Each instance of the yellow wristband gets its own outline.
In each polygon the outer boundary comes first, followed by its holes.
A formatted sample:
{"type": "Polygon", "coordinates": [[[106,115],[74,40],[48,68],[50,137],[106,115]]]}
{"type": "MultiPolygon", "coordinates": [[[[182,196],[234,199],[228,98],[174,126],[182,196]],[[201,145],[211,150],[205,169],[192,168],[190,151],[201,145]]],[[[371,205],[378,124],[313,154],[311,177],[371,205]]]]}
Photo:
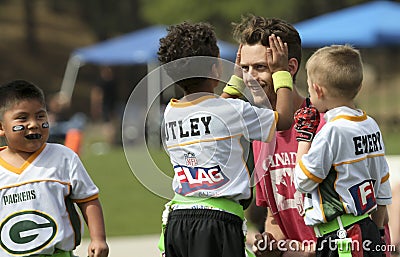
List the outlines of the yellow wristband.
{"type": "Polygon", "coordinates": [[[293,90],[293,80],[291,74],[287,71],[278,71],[274,73],[273,72],[272,76],[274,87],[274,88],[275,94],[279,88],[287,88],[291,90],[293,90]]]}
{"type": "Polygon", "coordinates": [[[231,95],[237,96],[241,96],[245,88],[246,87],[244,82],[243,79],[235,75],[232,75],[226,86],[224,87],[223,92],[224,92],[231,95]]]}

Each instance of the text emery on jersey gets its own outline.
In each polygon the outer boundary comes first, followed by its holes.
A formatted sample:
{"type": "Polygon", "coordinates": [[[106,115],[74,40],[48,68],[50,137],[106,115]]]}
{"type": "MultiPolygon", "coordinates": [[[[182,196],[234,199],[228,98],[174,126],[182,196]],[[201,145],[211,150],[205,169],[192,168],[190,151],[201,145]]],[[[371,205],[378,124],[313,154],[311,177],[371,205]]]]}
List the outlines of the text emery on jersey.
{"type": "Polygon", "coordinates": [[[382,150],[381,137],[380,132],[376,132],[376,133],[365,135],[354,137],[353,136],[353,141],[355,149],[355,154],[357,155],[374,152],[382,150]]]}

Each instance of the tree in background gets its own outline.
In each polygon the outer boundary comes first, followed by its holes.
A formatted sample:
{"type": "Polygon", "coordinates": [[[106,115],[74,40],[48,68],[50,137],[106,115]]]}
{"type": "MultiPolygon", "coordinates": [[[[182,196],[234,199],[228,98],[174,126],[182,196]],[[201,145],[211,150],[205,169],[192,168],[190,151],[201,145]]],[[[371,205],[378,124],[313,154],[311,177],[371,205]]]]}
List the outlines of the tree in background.
{"type": "MultiPolygon", "coordinates": [[[[278,17],[293,23],[321,14],[368,1],[364,0],[339,0],[335,1],[325,0],[319,0],[299,1],[295,0],[267,1],[251,0],[243,1],[221,0],[193,0],[189,1],[175,0],[154,0],[150,1],[142,0],[84,0],[23,0],[23,4],[25,19],[25,27],[26,43],[31,53],[37,52],[40,46],[36,33],[37,20],[35,15],[38,3],[46,6],[56,13],[73,15],[82,20],[93,32],[96,38],[100,41],[124,33],[139,29],[152,24],[175,24],[186,20],[195,22],[206,21],[212,24],[220,38],[231,42],[231,23],[240,20],[240,15],[248,13],[269,17],[278,17]]],[[[0,5],[9,1],[11,0],[0,0],[0,5]]]]}
{"type": "Polygon", "coordinates": [[[153,0],[151,1],[141,0],[141,14],[144,20],[151,24],[175,24],[186,20],[195,22],[206,21],[210,23],[214,26],[218,36],[227,41],[232,41],[231,30],[231,23],[239,21],[242,14],[253,13],[253,14],[268,17],[278,17],[293,23],[318,15],[329,12],[363,2],[368,2],[364,0],[340,0],[336,1],[324,0],[317,0],[301,1],[295,0],[267,1],[251,0],[243,1],[221,0],[193,0],[189,1],[173,0],[153,0]]]}

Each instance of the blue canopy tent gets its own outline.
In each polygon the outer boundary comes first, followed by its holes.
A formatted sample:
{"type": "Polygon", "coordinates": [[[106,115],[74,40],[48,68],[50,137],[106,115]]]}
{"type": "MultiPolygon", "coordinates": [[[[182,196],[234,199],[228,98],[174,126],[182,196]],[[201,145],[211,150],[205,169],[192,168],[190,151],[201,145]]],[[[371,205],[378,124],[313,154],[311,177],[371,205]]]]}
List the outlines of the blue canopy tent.
{"type": "MultiPolygon", "coordinates": [[[[159,39],[167,35],[166,26],[157,25],[136,31],[117,37],[89,46],[77,49],[73,51],[68,61],[61,87],[60,92],[68,103],[70,103],[74,88],[78,72],[80,67],[88,63],[100,65],[133,65],[142,64],[147,65],[149,72],[158,66],[157,53],[159,46],[159,39]]],[[[160,102],[152,99],[152,95],[158,95],[161,91],[159,78],[154,78],[157,76],[152,76],[152,80],[148,79],[148,83],[155,86],[147,86],[147,107],[152,118],[153,125],[148,126],[149,131],[153,136],[150,137],[154,145],[159,144],[159,124],[160,116],[160,102]]],[[[224,59],[234,62],[237,50],[237,46],[223,41],[218,40],[218,45],[220,49],[220,56],[224,59]]]]}
{"type": "Polygon", "coordinates": [[[296,29],[298,30],[302,39],[302,45],[309,48],[318,47],[334,44],[343,44],[347,43],[359,47],[367,48],[388,45],[400,45],[400,3],[382,0],[380,1],[377,0],[354,6],[315,17],[295,24],[296,29]]]}
{"type": "MultiPolygon", "coordinates": [[[[86,47],[79,48],[73,51],[68,62],[60,91],[70,101],[73,92],[79,68],[87,63],[102,65],[124,65],[147,64],[150,70],[157,62],[157,53],[159,45],[159,39],[167,35],[166,26],[156,25],[140,30],[139,30],[86,47]]],[[[235,45],[219,40],[218,44],[220,48],[220,54],[222,58],[232,61],[235,60],[237,49],[235,45]]]]}

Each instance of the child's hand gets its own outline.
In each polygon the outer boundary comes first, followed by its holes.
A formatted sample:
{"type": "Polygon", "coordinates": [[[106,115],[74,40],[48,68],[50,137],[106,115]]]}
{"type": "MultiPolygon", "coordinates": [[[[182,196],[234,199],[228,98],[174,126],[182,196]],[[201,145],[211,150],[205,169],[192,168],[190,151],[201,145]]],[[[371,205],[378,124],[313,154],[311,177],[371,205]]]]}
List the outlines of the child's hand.
{"type": "Polygon", "coordinates": [[[265,233],[255,235],[256,240],[254,241],[252,249],[254,253],[258,256],[262,256],[265,254],[269,255],[268,254],[272,252],[277,250],[277,243],[275,239],[272,235],[272,234],[268,232],[263,232],[265,233]]]}
{"type": "Polygon", "coordinates": [[[89,245],[88,248],[88,257],[107,257],[109,253],[109,248],[106,242],[107,241],[99,240],[92,240],[89,245]]]}
{"type": "Polygon", "coordinates": [[[280,37],[276,37],[273,33],[269,38],[269,45],[270,45],[267,49],[267,58],[268,64],[271,74],[278,71],[288,71],[288,48],[287,44],[282,41],[280,37]]]}
{"type": "Polygon", "coordinates": [[[242,69],[240,65],[241,58],[241,54],[242,44],[240,44],[236,55],[234,70],[234,75],[235,75],[240,78],[243,78],[243,73],[242,69]]]}
{"type": "Polygon", "coordinates": [[[318,111],[315,107],[311,106],[310,106],[299,109],[295,112],[294,117],[294,129],[295,129],[297,133],[296,137],[297,141],[304,141],[311,142],[313,139],[316,133],[318,126],[320,122],[320,115],[318,111]]]}

